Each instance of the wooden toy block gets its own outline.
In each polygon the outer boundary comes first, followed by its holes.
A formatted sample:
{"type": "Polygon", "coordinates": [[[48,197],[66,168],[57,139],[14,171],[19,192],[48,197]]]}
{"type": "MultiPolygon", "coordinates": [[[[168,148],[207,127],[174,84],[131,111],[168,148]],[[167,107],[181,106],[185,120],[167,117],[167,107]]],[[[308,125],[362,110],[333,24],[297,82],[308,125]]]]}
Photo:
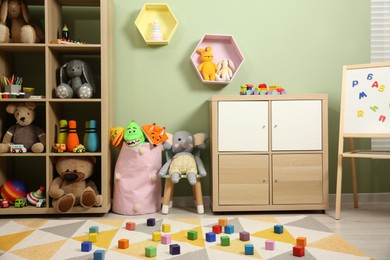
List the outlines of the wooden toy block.
{"type": "Polygon", "coordinates": [[[275,248],[275,241],[273,240],[266,240],[265,243],[265,249],[268,250],[274,250],[275,248]]]}
{"type": "Polygon", "coordinates": [[[155,218],[148,218],[147,221],[147,226],[155,226],[155,218]]]}
{"type": "Polygon", "coordinates": [[[171,244],[171,236],[166,234],[165,234],[161,236],[161,243],[164,244],[171,244]]]}
{"type": "Polygon", "coordinates": [[[230,237],[228,236],[222,236],[220,237],[221,241],[221,245],[224,246],[230,246],[230,237]]]}
{"type": "Polygon", "coordinates": [[[300,257],[305,255],[305,247],[296,245],[296,246],[293,247],[293,256],[297,256],[300,257]]]}
{"type": "Polygon", "coordinates": [[[193,230],[189,231],[188,230],[187,237],[190,241],[191,240],[196,240],[198,237],[198,232],[193,230]]]}
{"type": "Polygon", "coordinates": [[[215,242],[216,240],[216,234],[212,232],[208,232],[207,234],[206,232],[206,241],[209,242],[215,242]]]}
{"type": "Polygon", "coordinates": [[[162,227],[162,231],[166,233],[169,232],[171,232],[171,225],[169,224],[163,224],[162,227]]]}
{"type": "Polygon", "coordinates": [[[88,241],[85,241],[81,243],[81,251],[84,252],[90,252],[92,249],[92,242],[88,241]]]}
{"type": "Polygon", "coordinates": [[[283,233],[283,226],[281,225],[274,225],[274,233],[281,234],[283,233]]]}
{"type": "Polygon", "coordinates": [[[250,240],[250,236],[249,232],[243,231],[242,230],[239,234],[240,240],[243,241],[248,241],[250,240]]]}
{"type": "Polygon", "coordinates": [[[105,250],[96,250],[95,252],[94,250],[93,259],[96,260],[104,260],[105,256],[105,250]]]}
{"type": "Polygon", "coordinates": [[[307,242],[306,237],[297,237],[296,241],[296,245],[303,246],[305,247],[307,244],[307,242]]]}
{"type": "Polygon", "coordinates": [[[89,233],[89,241],[93,242],[91,243],[97,242],[97,235],[99,234],[95,233],[89,233]]]}
{"type": "Polygon", "coordinates": [[[179,255],[180,253],[180,245],[176,244],[171,244],[170,247],[170,254],[173,255],[179,255]]]}
{"type": "Polygon", "coordinates": [[[234,226],[232,225],[226,225],[224,228],[224,233],[229,234],[233,234],[234,232],[234,226]]]}
{"type": "Polygon", "coordinates": [[[157,254],[157,250],[156,246],[149,246],[145,247],[145,256],[148,257],[155,257],[157,254]]]}
{"type": "Polygon", "coordinates": [[[227,218],[220,218],[218,221],[218,225],[222,227],[226,226],[228,222],[227,218]]]}
{"type": "Polygon", "coordinates": [[[218,225],[214,225],[213,227],[212,225],[212,232],[216,234],[218,234],[222,233],[222,227],[218,225]]]}
{"type": "Polygon", "coordinates": [[[121,249],[125,249],[129,247],[129,239],[121,239],[119,240],[118,241],[118,248],[121,249]]]}
{"type": "Polygon", "coordinates": [[[253,244],[246,244],[245,243],[244,248],[245,255],[254,255],[254,248],[253,244]]]}
{"type": "Polygon", "coordinates": [[[152,235],[152,240],[156,242],[162,241],[161,240],[161,232],[153,232],[152,235]]]}
{"type": "Polygon", "coordinates": [[[135,230],[135,226],[136,226],[134,222],[126,222],[126,229],[129,230],[135,230]]]}
{"type": "Polygon", "coordinates": [[[93,226],[89,227],[89,233],[99,233],[99,227],[97,226],[93,226]]]}

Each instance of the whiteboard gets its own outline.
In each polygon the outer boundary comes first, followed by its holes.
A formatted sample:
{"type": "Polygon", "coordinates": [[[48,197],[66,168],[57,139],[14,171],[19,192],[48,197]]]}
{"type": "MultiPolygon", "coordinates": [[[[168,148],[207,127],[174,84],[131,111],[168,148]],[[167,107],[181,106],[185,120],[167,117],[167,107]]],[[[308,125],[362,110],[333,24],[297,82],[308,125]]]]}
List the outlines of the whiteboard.
{"type": "Polygon", "coordinates": [[[382,137],[390,136],[390,63],[383,63],[381,64],[367,64],[348,66],[344,66],[343,71],[343,85],[341,101],[340,132],[343,136],[382,137]]]}

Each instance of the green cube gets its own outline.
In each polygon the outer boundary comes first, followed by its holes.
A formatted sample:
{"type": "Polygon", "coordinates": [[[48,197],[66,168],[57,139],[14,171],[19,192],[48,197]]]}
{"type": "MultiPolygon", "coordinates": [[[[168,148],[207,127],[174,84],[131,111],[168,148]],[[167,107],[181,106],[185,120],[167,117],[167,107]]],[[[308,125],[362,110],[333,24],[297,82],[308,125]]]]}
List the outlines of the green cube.
{"type": "Polygon", "coordinates": [[[157,254],[157,250],[156,246],[147,246],[149,247],[145,247],[145,256],[148,257],[155,257],[157,254]]]}
{"type": "Polygon", "coordinates": [[[224,246],[230,246],[230,237],[228,236],[222,236],[220,237],[221,241],[221,245],[224,246]]]}
{"type": "Polygon", "coordinates": [[[191,240],[196,240],[198,237],[198,232],[193,230],[189,231],[188,230],[187,237],[190,241],[191,240]]]}

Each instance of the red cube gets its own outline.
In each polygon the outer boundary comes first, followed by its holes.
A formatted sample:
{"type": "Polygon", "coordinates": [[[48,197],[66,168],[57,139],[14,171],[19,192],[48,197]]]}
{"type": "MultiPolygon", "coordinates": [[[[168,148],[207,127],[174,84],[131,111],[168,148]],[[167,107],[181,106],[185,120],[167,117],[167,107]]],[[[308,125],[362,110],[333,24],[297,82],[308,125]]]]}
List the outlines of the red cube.
{"type": "Polygon", "coordinates": [[[293,256],[296,256],[301,257],[305,255],[305,247],[296,245],[296,246],[293,247],[293,256]]]}
{"type": "Polygon", "coordinates": [[[215,224],[212,228],[212,232],[216,234],[221,234],[222,232],[222,226],[216,225],[215,224]]]}

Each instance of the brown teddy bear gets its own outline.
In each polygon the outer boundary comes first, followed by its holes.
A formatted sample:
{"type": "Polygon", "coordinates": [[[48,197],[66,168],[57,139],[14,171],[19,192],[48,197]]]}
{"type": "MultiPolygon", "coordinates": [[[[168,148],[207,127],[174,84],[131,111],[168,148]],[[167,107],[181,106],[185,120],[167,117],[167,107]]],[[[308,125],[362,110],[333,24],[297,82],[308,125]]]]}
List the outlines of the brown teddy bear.
{"type": "Polygon", "coordinates": [[[43,152],[45,147],[46,141],[46,135],[44,131],[37,126],[32,124],[35,118],[35,114],[34,110],[36,106],[33,102],[27,102],[25,103],[10,103],[6,108],[6,112],[13,114],[16,120],[16,124],[10,127],[7,131],[3,138],[2,142],[0,145],[0,153],[5,153],[10,151],[10,144],[22,144],[27,150],[35,153],[39,153],[43,152]]]}
{"type": "Polygon", "coordinates": [[[96,159],[95,157],[83,157],[79,156],[75,157],[63,156],[65,157],[50,157],[53,163],[59,176],[53,180],[49,188],[49,196],[54,199],[52,202],[53,208],[62,213],[68,212],[70,210],[75,206],[80,205],[85,208],[90,208],[94,206],[101,206],[103,199],[101,195],[98,195],[98,191],[94,181],[87,179],[93,175],[93,170],[96,159]]]}

